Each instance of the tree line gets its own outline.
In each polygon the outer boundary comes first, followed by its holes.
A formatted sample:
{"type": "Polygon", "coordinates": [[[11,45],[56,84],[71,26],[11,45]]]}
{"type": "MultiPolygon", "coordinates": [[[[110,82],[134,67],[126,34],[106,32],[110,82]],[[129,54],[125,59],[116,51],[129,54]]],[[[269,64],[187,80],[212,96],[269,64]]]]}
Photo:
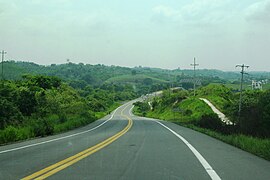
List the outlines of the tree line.
{"type": "Polygon", "coordinates": [[[66,82],[57,77],[40,75],[24,75],[21,80],[4,80],[0,81],[0,143],[5,143],[18,140],[26,139],[39,136],[46,136],[64,131],[90,123],[112,111],[115,107],[119,106],[119,102],[137,97],[131,86],[125,85],[105,85],[98,88],[88,85],[81,89],[75,89],[66,82]]]}

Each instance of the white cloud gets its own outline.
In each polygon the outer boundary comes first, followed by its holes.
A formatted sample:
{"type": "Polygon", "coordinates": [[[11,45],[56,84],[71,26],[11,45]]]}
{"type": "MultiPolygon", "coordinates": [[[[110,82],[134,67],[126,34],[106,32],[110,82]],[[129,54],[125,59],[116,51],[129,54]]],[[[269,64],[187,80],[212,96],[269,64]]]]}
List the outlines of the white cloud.
{"type": "Polygon", "coordinates": [[[147,1],[139,0],[130,2],[116,1],[83,0],[79,1],[73,0],[0,0],[0,19],[1,25],[0,32],[1,46],[16,58],[25,59],[38,59],[45,64],[54,60],[77,59],[97,59],[87,63],[97,63],[131,65],[135,65],[139,62],[149,66],[158,64],[163,67],[179,64],[179,59],[184,61],[188,65],[193,56],[199,57],[201,64],[214,64],[216,58],[221,60],[217,63],[228,69],[235,63],[235,59],[242,60],[267,59],[269,39],[269,27],[262,23],[246,23],[245,18],[252,22],[270,22],[267,18],[269,14],[269,0],[248,0],[244,1],[222,0],[163,1],[164,4],[156,4],[157,1],[147,1]],[[149,23],[149,18],[153,19],[154,23],[149,23]]]}
{"type": "Polygon", "coordinates": [[[177,16],[181,13],[180,12],[176,10],[171,7],[163,5],[160,5],[155,7],[154,6],[153,10],[155,13],[163,15],[166,17],[170,17],[177,16]]]}
{"type": "Polygon", "coordinates": [[[11,1],[12,2],[0,2],[0,15],[3,14],[8,15],[15,14],[17,12],[18,8],[15,2],[11,1]]]}
{"type": "Polygon", "coordinates": [[[270,23],[270,0],[266,0],[264,1],[258,2],[251,5],[246,9],[246,20],[251,21],[261,22],[266,23],[270,23]]]}
{"type": "Polygon", "coordinates": [[[66,3],[70,3],[71,0],[45,0],[47,1],[41,0],[32,0],[31,3],[34,4],[46,4],[51,3],[49,4],[54,3],[61,4],[66,3]]]}
{"type": "Polygon", "coordinates": [[[197,0],[190,3],[186,4],[181,7],[177,8],[169,7],[171,6],[160,5],[153,8],[153,12],[161,19],[165,17],[168,20],[173,20],[180,21],[180,19],[182,23],[195,24],[200,24],[200,25],[204,24],[208,25],[210,24],[221,23],[229,19],[231,19],[234,14],[230,10],[228,13],[227,8],[227,6],[231,0],[197,0]]]}
{"type": "Polygon", "coordinates": [[[85,37],[102,35],[103,34],[110,30],[112,22],[105,20],[108,18],[106,14],[101,13],[92,13],[78,12],[75,14],[71,12],[59,11],[49,15],[41,14],[29,16],[23,18],[18,22],[19,28],[20,26],[21,31],[25,31],[25,34],[32,36],[49,36],[53,37],[58,36],[56,37],[83,36],[85,37]]]}
{"type": "Polygon", "coordinates": [[[156,6],[152,9],[153,13],[154,13],[152,17],[152,21],[159,24],[179,22],[181,19],[181,15],[180,11],[169,6],[161,5],[157,5],[159,6],[156,6]]]}
{"type": "Polygon", "coordinates": [[[190,14],[200,14],[200,13],[209,11],[216,10],[222,7],[228,3],[230,1],[228,0],[198,0],[196,1],[191,2],[193,3],[187,4],[187,5],[183,7],[183,11],[184,10],[190,14]]]}
{"type": "Polygon", "coordinates": [[[230,1],[231,0],[202,0],[198,1],[193,1],[193,3],[188,4],[183,7],[182,6],[181,12],[183,12],[183,17],[188,21],[192,23],[196,23],[200,22],[202,24],[207,24],[218,23],[230,18],[231,14],[226,11],[226,7],[230,1]]]}
{"type": "Polygon", "coordinates": [[[0,15],[4,13],[4,8],[1,2],[0,4],[0,15]]]}

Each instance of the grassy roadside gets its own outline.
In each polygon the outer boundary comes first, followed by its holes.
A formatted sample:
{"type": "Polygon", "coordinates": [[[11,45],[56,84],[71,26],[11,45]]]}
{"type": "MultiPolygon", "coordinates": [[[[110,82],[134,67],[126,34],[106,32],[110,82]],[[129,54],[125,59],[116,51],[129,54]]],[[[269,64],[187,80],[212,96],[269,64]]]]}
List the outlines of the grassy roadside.
{"type": "Polygon", "coordinates": [[[100,119],[104,117],[108,114],[110,113],[121,105],[120,103],[115,103],[110,107],[109,108],[107,111],[99,112],[95,113],[95,116],[98,118],[96,119],[100,119]]]}
{"type": "Polygon", "coordinates": [[[251,153],[267,160],[270,160],[270,150],[269,152],[270,146],[270,139],[264,139],[256,138],[254,137],[241,134],[233,134],[227,135],[208,129],[199,127],[191,124],[187,124],[179,123],[176,122],[176,124],[192,129],[210,136],[222,141],[228,144],[232,145],[250,153],[251,153]]]}
{"type": "Polygon", "coordinates": [[[39,120],[39,124],[38,126],[35,119],[29,119],[28,123],[23,126],[16,127],[14,126],[9,126],[3,130],[0,130],[0,145],[3,145],[11,143],[18,141],[21,141],[29,139],[36,138],[36,131],[39,131],[39,133],[45,133],[42,131],[51,131],[50,135],[62,133],[76,128],[84,126],[93,122],[105,116],[111,112],[115,109],[120,106],[120,103],[114,103],[113,105],[108,108],[108,110],[101,112],[97,112],[93,114],[87,118],[87,116],[80,116],[77,114],[72,115],[74,116],[65,117],[65,121],[61,123],[56,123],[54,122],[58,121],[59,117],[55,115],[50,116],[45,119],[41,119],[39,120]]]}
{"type": "MultiPolygon", "coordinates": [[[[147,111],[142,112],[140,107],[146,106],[148,104],[138,104],[133,110],[135,115],[159,119],[172,122],[179,125],[187,127],[210,136],[229,144],[251,153],[267,160],[270,160],[270,138],[266,139],[254,137],[246,135],[239,133],[227,133],[223,130],[227,128],[224,124],[220,124],[218,119],[214,116],[212,111],[210,107],[196,97],[189,97],[177,103],[174,101],[169,101],[169,98],[164,95],[164,96],[157,100],[157,104],[153,110],[148,109],[147,111]],[[175,102],[173,103],[167,103],[168,102],[175,102]],[[177,110],[175,113],[175,109],[177,110]]],[[[212,96],[213,97],[208,99],[212,102],[212,98],[216,102],[213,104],[220,104],[219,108],[222,109],[226,106],[226,102],[223,98],[212,96]]]]}
{"type": "MultiPolygon", "coordinates": [[[[234,146],[258,156],[267,160],[270,160],[270,150],[269,152],[270,146],[270,139],[264,139],[256,138],[254,137],[241,134],[234,134],[226,135],[216,131],[209,129],[200,127],[196,125],[192,124],[188,124],[180,122],[178,122],[170,121],[174,123],[194,130],[205,134],[222,141],[226,143],[234,146]]],[[[142,113],[138,112],[138,107],[134,108],[134,114],[142,117],[142,113]]],[[[156,118],[161,119],[157,116],[159,115],[151,116],[147,115],[147,117],[156,118]]],[[[166,121],[166,118],[161,118],[166,121]]]]}

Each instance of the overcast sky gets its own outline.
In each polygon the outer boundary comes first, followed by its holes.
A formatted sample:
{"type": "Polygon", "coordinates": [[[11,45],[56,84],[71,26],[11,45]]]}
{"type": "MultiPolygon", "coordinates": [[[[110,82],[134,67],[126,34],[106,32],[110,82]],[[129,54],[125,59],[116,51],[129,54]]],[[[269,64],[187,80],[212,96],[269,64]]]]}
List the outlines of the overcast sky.
{"type": "Polygon", "coordinates": [[[31,61],[39,64],[66,63],[67,59],[75,63],[81,62],[91,64],[98,64],[128,66],[147,66],[174,69],[178,67],[188,69],[195,56],[201,68],[227,70],[236,70],[234,65],[244,63],[251,66],[250,70],[261,70],[270,71],[270,0],[243,0],[239,1],[231,0],[102,0],[0,0],[0,49],[8,52],[6,59],[31,61]]]}

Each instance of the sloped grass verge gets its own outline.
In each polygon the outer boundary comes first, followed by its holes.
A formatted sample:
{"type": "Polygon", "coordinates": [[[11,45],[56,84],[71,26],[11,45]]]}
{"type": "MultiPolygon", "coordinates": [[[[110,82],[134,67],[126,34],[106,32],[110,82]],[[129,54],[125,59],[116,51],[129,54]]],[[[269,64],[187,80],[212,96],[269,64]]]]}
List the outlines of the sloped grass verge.
{"type": "Polygon", "coordinates": [[[44,118],[34,119],[29,119],[27,123],[23,125],[19,126],[9,126],[3,130],[0,130],[0,145],[2,145],[18,141],[21,141],[37,137],[41,137],[60,133],[80,127],[84,126],[93,122],[105,116],[112,111],[117,108],[120,104],[115,102],[107,111],[92,113],[77,114],[61,117],[57,115],[52,115],[44,118]]]}
{"type": "Polygon", "coordinates": [[[233,134],[227,135],[208,129],[199,127],[192,124],[185,124],[177,122],[174,122],[177,124],[192,129],[210,136],[220,140],[224,142],[239,148],[243,150],[251,153],[267,160],[270,160],[270,139],[266,139],[256,138],[254,137],[241,134],[233,134]]]}

